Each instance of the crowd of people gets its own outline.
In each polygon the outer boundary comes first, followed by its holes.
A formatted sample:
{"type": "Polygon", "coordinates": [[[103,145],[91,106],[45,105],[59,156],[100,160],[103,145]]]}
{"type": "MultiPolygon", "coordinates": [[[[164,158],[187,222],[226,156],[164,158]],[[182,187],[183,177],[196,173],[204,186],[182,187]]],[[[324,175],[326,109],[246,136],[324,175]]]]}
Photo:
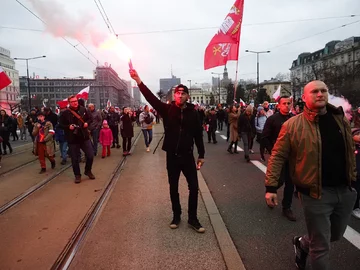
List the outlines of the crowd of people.
{"type": "Polygon", "coordinates": [[[14,113],[10,116],[3,110],[0,111],[0,161],[3,154],[12,153],[13,149],[10,142],[10,136],[12,135],[13,141],[20,140],[26,141],[29,135],[33,144],[33,148],[32,153],[38,157],[40,164],[40,174],[46,173],[46,168],[45,158],[49,159],[52,169],[56,168],[55,151],[57,146],[60,153],[60,164],[65,165],[70,157],[75,179],[75,183],[81,183],[81,174],[79,164],[83,159],[86,162],[84,174],[91,179],[95,179],[92,169],[93,158],[98,154],[98,144],[102,145],[101,156],[104,158],[111,155],[111,148],[120,149],[119,136],[122,137],[123,156],[129,156],[134,134],[134,127],[135,123],[143,130],[146,152],[150,151],[149,147],[152,139],[152,126],[160,121],[158,113],[147,106],[136,110],[128,107],[120,108],[112,106],[104,110],[96,109],[94,104],[85,105],[85,101],[74,96],[68,97],[68,106],[60,109],[58,114],[54,113],[50,108],[45,107],[41,108],[35,107],[28,113],[24,111],[20,113],[14,113]],[[19,130],[20,136],[18,136],[17,130],[19,130]]]}

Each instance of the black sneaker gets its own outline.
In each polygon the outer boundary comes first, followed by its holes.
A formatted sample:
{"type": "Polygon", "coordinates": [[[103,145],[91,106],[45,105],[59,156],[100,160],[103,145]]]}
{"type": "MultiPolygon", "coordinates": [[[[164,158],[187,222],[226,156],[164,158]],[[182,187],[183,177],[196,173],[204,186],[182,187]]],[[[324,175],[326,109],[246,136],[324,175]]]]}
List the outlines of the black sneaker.
{"type": "Polygon", "coordinates": [[[81,175],[75,175],[75,183],[77,184],[81,183],[81,175]]]}
{"type": "Polygon", "coordinates": [[[46,168],[41,168],[40,172],[38,173],[41,174],[46,173],[46,168]]]}
{"type": "Polygon", "coordinates": [[[54,169],[56,165],[56,162],[54,161],[52,162],[51,163],[51,168],[54,169]]]}
{"type": "Polygon", "coordinates": [[[306,261],[308,254],[305,250],[302,249],[300,242],[301,237],[297,236],[295,236],[292,241],[294,247],[295,255],[295,264],[298,269],[303,270],[305,269],[306,265],[306,261]]]}
{"type": "Polygon", "coordinates": [[[189,227],[193,228],[193,229],[199,233],[204,233],[205,231],[205,230],[199,222],[198,219],[194,219],[196,220],[188,220],[188,223],[189,227]]]}
{"type": "Polygon", "coordinates": [[[170,225],[171,230],[172,229],[174,229],[178,228],[180,223],[181,219],[180,217],[174,217],[170,225]]]}

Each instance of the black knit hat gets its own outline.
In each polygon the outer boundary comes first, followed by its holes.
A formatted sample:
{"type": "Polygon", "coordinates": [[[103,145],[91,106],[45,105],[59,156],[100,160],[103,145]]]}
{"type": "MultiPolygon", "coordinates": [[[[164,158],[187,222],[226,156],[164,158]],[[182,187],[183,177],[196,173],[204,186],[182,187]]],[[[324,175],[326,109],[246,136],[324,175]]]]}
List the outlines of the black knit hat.
{"type": "Polygon", "coordinates": [[[174,93],[179,92],[177,91],[182,91],[188,94],[189,94],[189,90],[188,90],[187,86],[183,85],[184,84],[181,84],[177,85],[174,91],[174,93]]]}

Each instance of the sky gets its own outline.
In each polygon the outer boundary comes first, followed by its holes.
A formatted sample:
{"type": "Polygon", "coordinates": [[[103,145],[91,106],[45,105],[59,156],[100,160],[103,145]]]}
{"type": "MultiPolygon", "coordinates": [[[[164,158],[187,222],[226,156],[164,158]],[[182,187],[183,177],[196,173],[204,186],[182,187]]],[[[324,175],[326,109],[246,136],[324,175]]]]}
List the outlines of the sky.
{"type": "MultiPolygon", "coordinates": [[[[182,83],[189,85],[189,79],[192,85],[211,82],[212,72],[223,73],[224,66],[207,70],[203,68],[205,49],[228,13],[235,0],[131,0],[126,1],[110,0],[99,0],[104,8],[113,28],[121,40],[132,51],[132,61],[142,80],[156,93],[159,89],[159,79],[171,77],[171,69],[174,75],[181,78],[182,83]],[[198,28],[199,30],[163,32],[167,30],[181,30],[198,28]],[[159,33],[145,33],[143,32],[163,31],[159,33]]],[[[46,25],[40,21],[15,0],[1,0],[0,17],[0,46],[10,50],[12,57],[34,57],[46,54],[46,58],[29,61],[30,74],[34,73],[40,77],[56,78],[84,76],[92,79],[97,60],[102,65],[109,63],[123,79],[130,80],[126,57],[122,57],[112,51],[99,47],[99,42],[109,36],[109,31],[94,1],[90,0],[17,0],[44,20],[46,25]],[[33,29],[42,31],[17,30],[11,28],[33,29]],[[77,51],[73,46],[79,49],[86,57],[77,51]],[[64,36],[72,45],[66,42],[64,36]]],[[[360,0],[245,0],[243,21],[240,44],[240,56],[238,64],[238,79],[256,79],[256,54],[245,53],[245,50],[262,51],[270,50],[271,54],[260,54],[260,81],[269,79],[279,73],[288,73],[293,60],[303,52],[310,52],[323,48],[326,43],[332,40],[341,40],[354,36],[360,36],[360,0]],[[357,21],[359,22],[338,29],[339,26],[357,21]],[[338,17],[334,19],[321,19],[319,18],[338,17]],[[349,15],[357,15],[351,19],[349,15]]],[[[227,64],[230,79],[235,79],[236,61],[232,61],[227,64]]],[[[24,61],[16,61],[16,67],[22,76],[26,74],[26,66],[24,61]]]]}

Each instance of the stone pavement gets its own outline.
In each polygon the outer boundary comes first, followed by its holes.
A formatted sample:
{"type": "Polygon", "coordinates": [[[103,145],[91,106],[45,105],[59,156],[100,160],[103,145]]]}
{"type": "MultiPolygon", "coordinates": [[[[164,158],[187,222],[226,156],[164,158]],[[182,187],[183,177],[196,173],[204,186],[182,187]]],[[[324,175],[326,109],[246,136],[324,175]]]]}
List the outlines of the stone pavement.
{"type": "MultiPolygon", "coordinates": [[[[207,231],[201,235],[187,226],[187,208],[188,192],[185,178],[181,176],[179,189],[181,202],[183,210],[182,222],[178,229],[173,230],[168,227],[172,217],[165,162],[165,153],[161,149],[161,144],[156,152],[146,153],[142,134],[135,145],[132,155],[128,158],[116,185],[99,218],[87,237],[71,265],[71,269],[148,269],[203,269],[211,270],[234,269],[245,269],[218,211],[204,180],[199,172],[201,195],[199,199],[198,216],[200,221],[207,231]]],[[[154,149],[162,135],[163,130],[162,126],[157,125],[154,130],[154,139],[152,143],[152,150],[154,149]]]]}

